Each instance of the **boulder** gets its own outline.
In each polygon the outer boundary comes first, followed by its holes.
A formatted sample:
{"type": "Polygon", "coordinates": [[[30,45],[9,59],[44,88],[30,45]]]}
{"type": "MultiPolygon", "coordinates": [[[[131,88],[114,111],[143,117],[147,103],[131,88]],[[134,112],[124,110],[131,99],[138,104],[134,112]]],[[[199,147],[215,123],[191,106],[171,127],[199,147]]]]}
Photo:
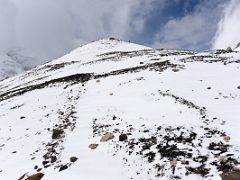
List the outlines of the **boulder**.
{"type": "Polygon", "coordinates": [[[44,175],[43,173],[37,173],[35,174],[30,176],[25,180],[41,180],[44,175]]]}
{"type": "Polygon", "coordinates": [[[34,174],[30,176],[25,179],[24,178],[28,175],[25,174],[21,176],[18,180],[41,180],[44,175],[43,173],[38,173],[34,174]]]}
{"type": "Polygon", "coordinates": [[[103,136],[102,137],[100,141],[101,142],[106,142],[114,138],[114,137],[113,133],[107,132],[109,133],[107,133],[103,136]]]}
{"type": "Polygon", "coordinates": [[[128,139],[127,134],[123,134],[119,135],[119,141],[126,141],[128,139]]]}
{"type": "Polygon", "coordinates": [[[97,148],[98,146],[98,144],[90,144],[88,147],[93,150],[97,148]]]}
{"type": "Polygon", "coordinates": [[[240,180],[240,171],[238,170],[239,171],[234,171],[220,174],[220,175],[222,179],[223,180],[240,180]]]}
{"type": "Polygon", "coordinates": [[[77,157],[70,157],[70,162],[75,162],[79,159],[77,157]]]}

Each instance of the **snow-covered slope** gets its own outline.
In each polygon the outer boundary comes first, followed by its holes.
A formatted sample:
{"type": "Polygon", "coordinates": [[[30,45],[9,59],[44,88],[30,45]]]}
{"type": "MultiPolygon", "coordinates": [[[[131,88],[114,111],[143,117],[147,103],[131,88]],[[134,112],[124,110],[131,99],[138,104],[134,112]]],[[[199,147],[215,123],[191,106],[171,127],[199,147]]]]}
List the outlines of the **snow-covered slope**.
{"type": "Polygon", "coordinates": [[[142,179],[190,179],[221,179],[219,173],[228,172],[240,166],[240,133],[239,129],[240,89],[239,72],[240,53],[218,50],[200,53],[182,50],[154,49],[114,39],[104,39],[81,47],[66,55],[49,63],[33,69],[21,75],[0,82],[0,162],[0,179],[9,180],[18,178],[25,173],[33,174],[39,171],[45,173],[44,180],[61,179],[113,180],[142,179]],[[113,135],[109,141],[101,143],[101,138],[107,133],[113,135]]]}

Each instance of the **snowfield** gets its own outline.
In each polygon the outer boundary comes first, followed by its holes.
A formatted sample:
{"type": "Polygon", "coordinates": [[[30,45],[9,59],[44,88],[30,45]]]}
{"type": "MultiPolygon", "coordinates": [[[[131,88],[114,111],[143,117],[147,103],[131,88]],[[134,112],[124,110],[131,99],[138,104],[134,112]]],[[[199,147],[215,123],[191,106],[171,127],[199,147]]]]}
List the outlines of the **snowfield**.
{"type": "Polygon", "coordinates": [[[240,118],[240,53],[236,51],[228,52],[224,50],[216,50],[200,53],[185,50],[155,49],[115,39],[103,39],[83,46],[60,58],[19,75],[0,82],[0,180],[7,180],[17,179],[24,174],[31,175],[37,172],[44,173],[43,180],[57,179],[62,180],[70,179],[101,180],[127,180],[132,179],[139,180],[168,179],[199,180],[203,179],[222,180],[220,174],[235,171],[240,167],[240,133],[239,128],[240,118]],[[107,133],[113,135],[108,141],[102,143],[101,138],[107,133]]]}

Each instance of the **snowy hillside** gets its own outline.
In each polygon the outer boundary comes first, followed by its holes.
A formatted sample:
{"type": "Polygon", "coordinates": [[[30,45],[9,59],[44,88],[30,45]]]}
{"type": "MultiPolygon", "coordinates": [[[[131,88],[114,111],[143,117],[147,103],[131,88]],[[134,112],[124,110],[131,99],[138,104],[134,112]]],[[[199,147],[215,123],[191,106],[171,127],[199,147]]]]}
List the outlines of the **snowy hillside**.
{"type": "Polygon", "coordinates": [[[113,39],[103,39],[83,46],[60,58],[19,75],[0,82],[0,179],[8,180],[17,179],[26,173],[25,177],[40,172],[44,173],[43,180],[50,180],[54,179],[63,180],[70,179],[99,180],[134,180],[173,179],[196,180],[204,179],[219,180],[228,173],[232,176],[232,172],[240,167],[240,133],[239,129],[240,105],[240,53],[236,51],[230,52],[222,50],[217,50],[200,53],[184,50],[151,49],[147,47],[113,39]]]}

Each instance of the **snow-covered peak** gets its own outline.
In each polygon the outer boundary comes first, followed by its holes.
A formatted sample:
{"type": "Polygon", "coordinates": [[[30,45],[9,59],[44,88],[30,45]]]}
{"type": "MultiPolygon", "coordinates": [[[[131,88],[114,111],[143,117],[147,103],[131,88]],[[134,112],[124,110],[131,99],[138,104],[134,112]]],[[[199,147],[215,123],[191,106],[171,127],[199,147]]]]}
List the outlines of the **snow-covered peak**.
{"type": "Polygon", "coordinates": [[[51,62],[50,63],[50,64],[55,63],[60,63],[74,60],[75,61],[87,62],[87,61],[95,56],[103,54],[109,52],[116,52],[120,51],[121,52],[142,50],[145,49],[152,49],[152,48],[145,46],[129,42],[127,42],[114,38],[109,38],[105,39],[101,39],[82,46],[78,48],[77,48],[68,54],[62,57],[51,62]]]}

